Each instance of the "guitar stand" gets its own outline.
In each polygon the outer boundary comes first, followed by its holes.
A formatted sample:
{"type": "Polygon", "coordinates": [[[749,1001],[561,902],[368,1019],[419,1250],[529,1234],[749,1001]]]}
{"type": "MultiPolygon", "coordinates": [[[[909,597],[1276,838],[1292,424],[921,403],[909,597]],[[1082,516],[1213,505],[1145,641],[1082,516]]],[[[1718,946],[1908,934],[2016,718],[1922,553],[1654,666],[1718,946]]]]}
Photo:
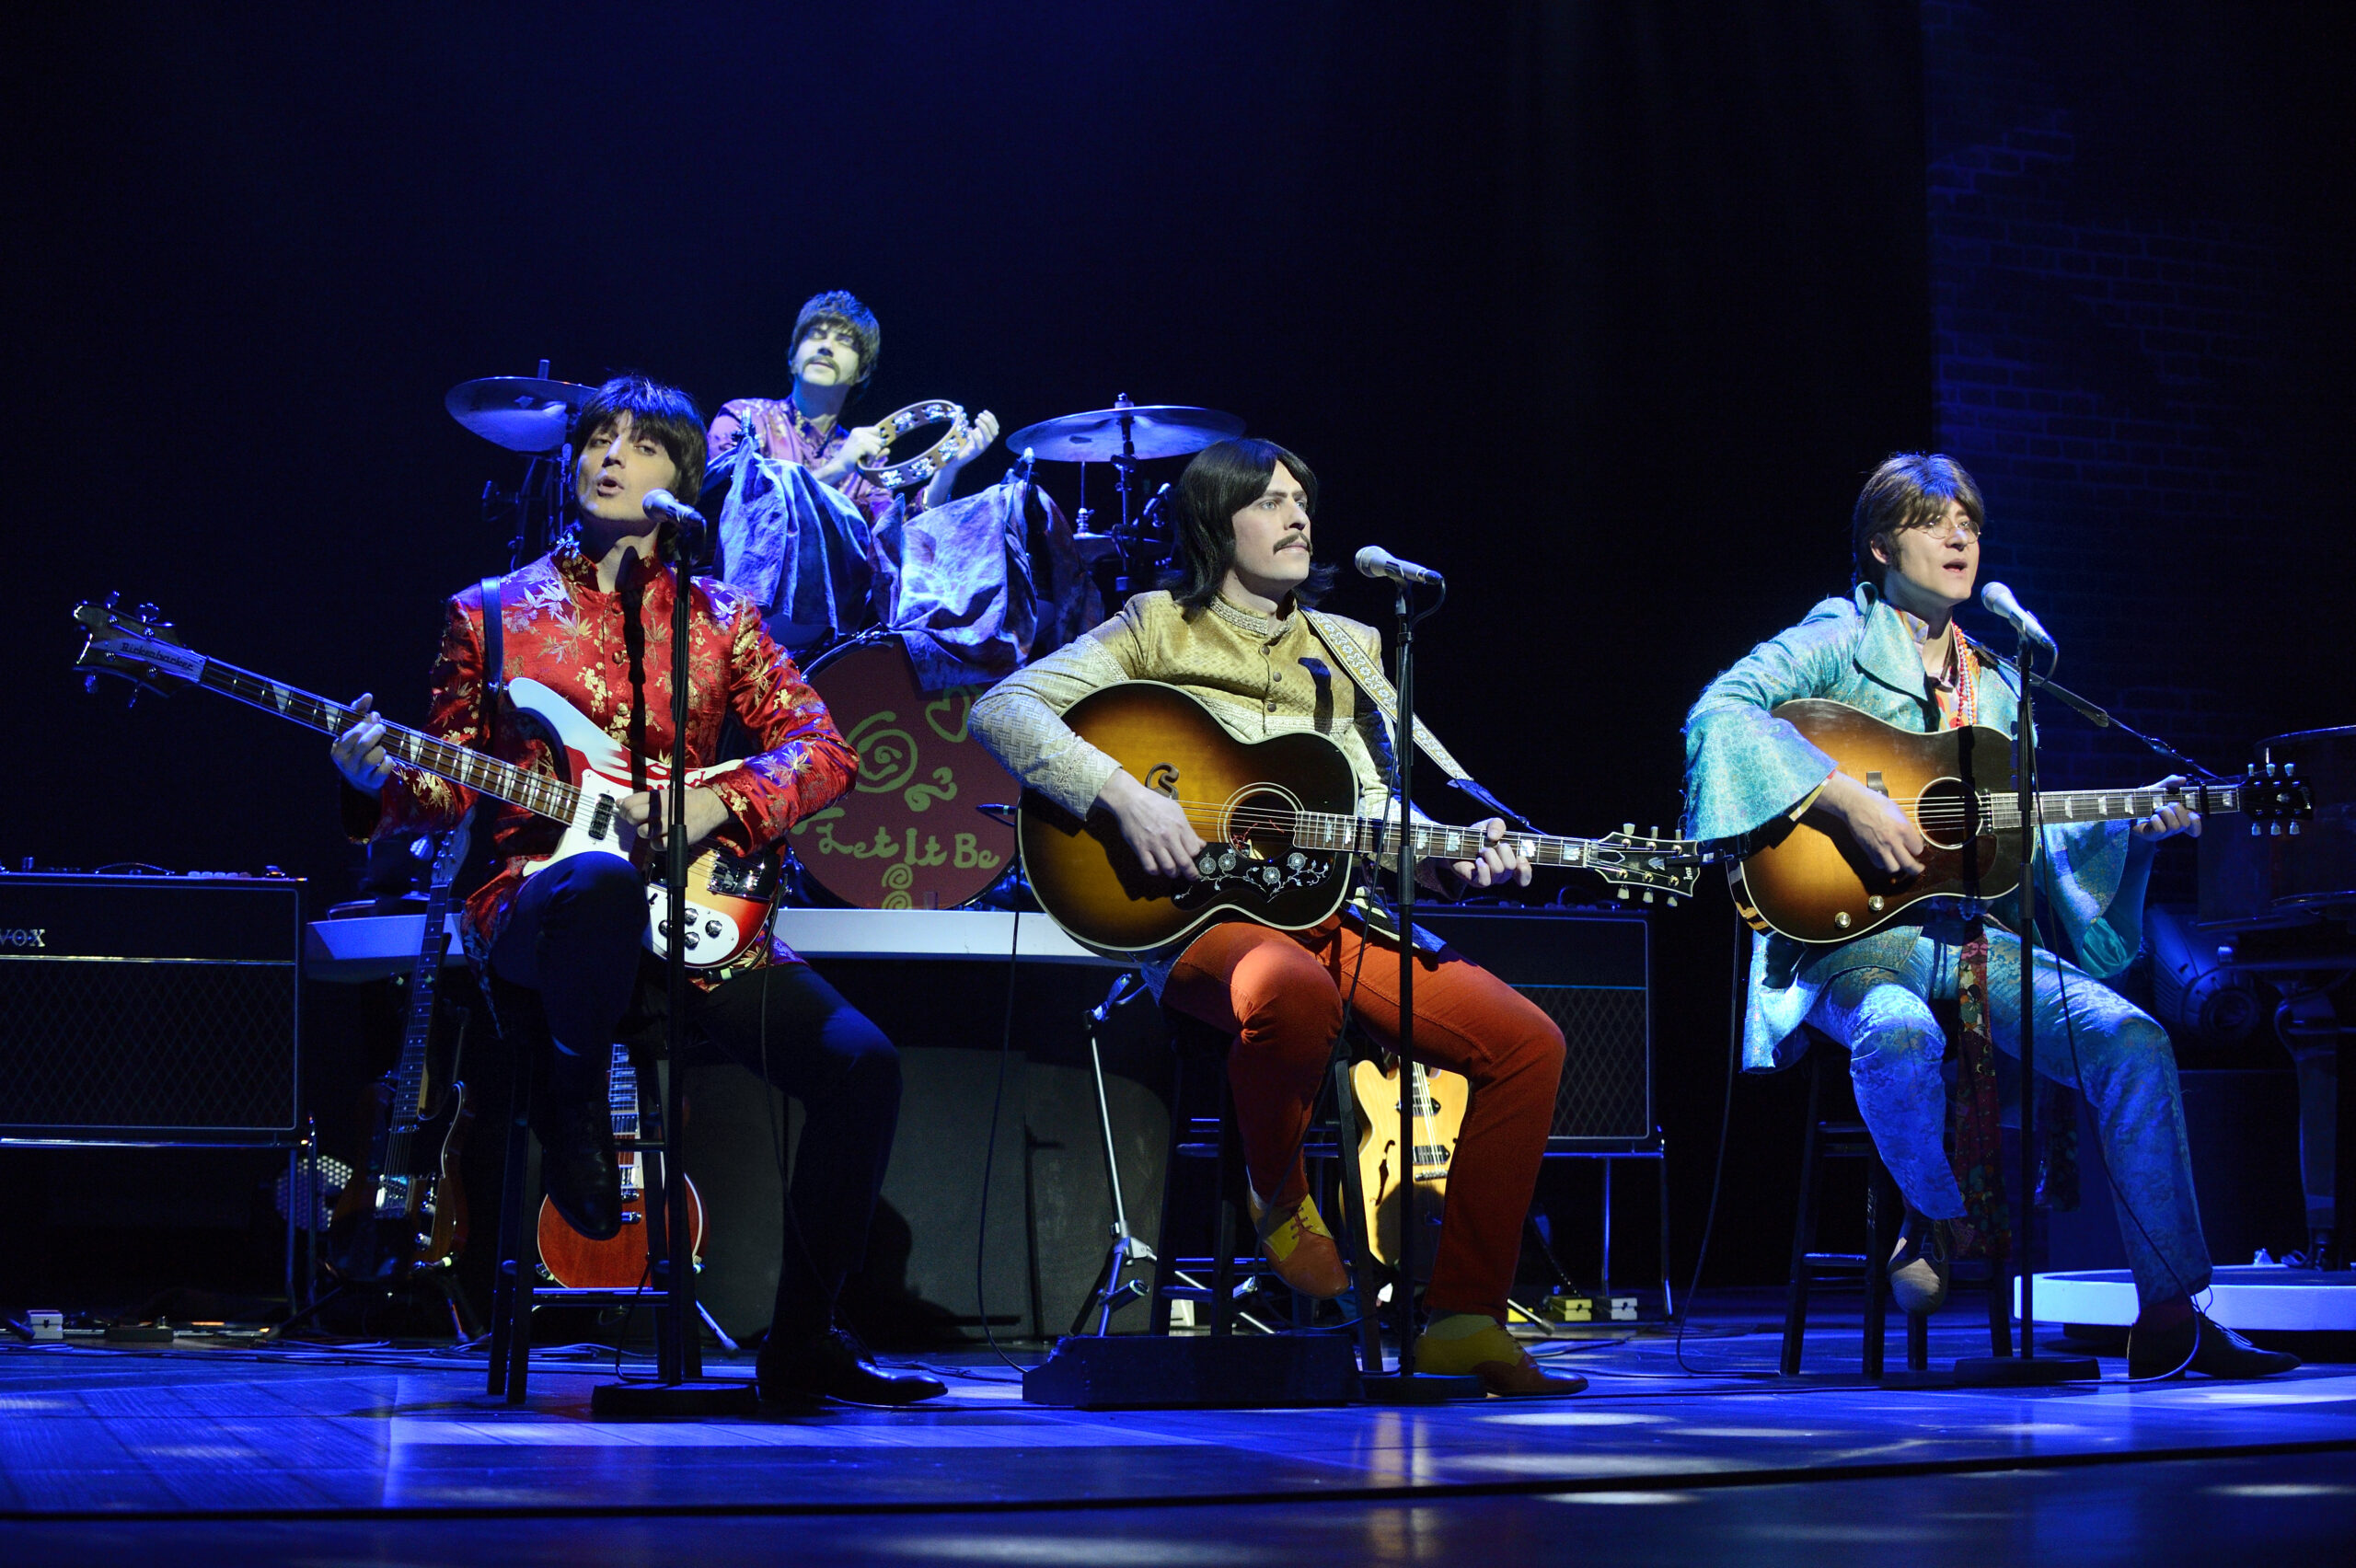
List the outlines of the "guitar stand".
{"type": "Polygon", "coordinates": [[[330,1289],[267,1331],[268,1339],[288,1337],[296,1327],[317,1318],[333,1304],[362,1293],[376,1294],[387,1301],[404,1298],[415,1300],[420,1285],[432,1285],[449,1316],[455,1341],[462,1347],[478,1343],[484,1334],[462,1285],[447,1267],[439,1266],[413,1272],[404,1284],[387,1281],[339,1281],[330,1289]]]}
{"type": "Polygon", "coordinates": [[[1132,1264],[1150,1265],[1159,1262],[1154,1250],[1132,1232],[1126,1215],[1098,1036],[1099,1029],[1112,1011],[1145,992],[1143,982],[1126,970],[1115,979],[1103,1002],[1088,1012],[1088,1036],[1114,1219],[1107,1254],[1087,1298],[1076,1312],[1069,1334],[1082,1334],[1091,1313],[1098,1314],[1097,1335],[1110,1334],[1113,1315],[1122,1308],[1150,1297],[1152,1287],[1142,1280],[1123,1277],[1132,1264]]]}

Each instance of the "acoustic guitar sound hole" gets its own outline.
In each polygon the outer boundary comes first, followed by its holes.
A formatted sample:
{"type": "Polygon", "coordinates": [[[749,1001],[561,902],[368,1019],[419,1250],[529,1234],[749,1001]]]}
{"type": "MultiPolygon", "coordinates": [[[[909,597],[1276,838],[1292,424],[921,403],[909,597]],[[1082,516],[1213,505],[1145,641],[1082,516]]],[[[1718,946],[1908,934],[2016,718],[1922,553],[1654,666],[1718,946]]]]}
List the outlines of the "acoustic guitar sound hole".
{"type": "Polygon", "coordinates": [[[1941,849],[1958,852],[1979,836],[1985,827],[1980,797],[1958,778],[1947,778],[1933,781],[1924,788],[1918,809],[1918,824],[1926,840],[1941,849]]]}
{"type": "Polygon", "coordinates": [[[1221,838],[1229,845],[1244,842],[1257,859],[1282,863],[1292,846],[1298,802],[1283,792],[1265,788],[1250,790],[1233,799],[1223,816],[1221,838]]]}

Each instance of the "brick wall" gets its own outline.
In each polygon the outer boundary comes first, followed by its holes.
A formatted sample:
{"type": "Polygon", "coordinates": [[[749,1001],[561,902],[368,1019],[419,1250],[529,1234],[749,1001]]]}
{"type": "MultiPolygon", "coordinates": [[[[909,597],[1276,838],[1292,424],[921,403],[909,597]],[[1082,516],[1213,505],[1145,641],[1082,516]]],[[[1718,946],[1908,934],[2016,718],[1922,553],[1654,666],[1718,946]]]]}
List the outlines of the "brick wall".
{"type": "MultiPolygon", "coordinates": [[[[2270,586],[2284,566],[2270,541],[2285,504],[2269,410],[2292,323],[2283,300],[2283,234],[2256,204],[2214,199],[2218,179],[2168,166],[2197,144],[2153,135],[2137,95],[2168,93],[2170,72],[2200,69],[2196,39],[2120,58],[2106,40],[2100,13],[2057,29],[2054,7],[1936,2],[1923,5],[1936,442],[1979,478],[1992,514],[1983,578],[2008,581],[2054,631],[2064,651],[2059,678],[2214,767],[2230,771],[2274,727],[2346,720],[2300,714],[2280,699],[2280,628],[2266,624],[2270,586]]],[[[2140,750],[2055,710],[2040,717],[2052,785],[2123,782],[2156,771],[2140,750]]]]}

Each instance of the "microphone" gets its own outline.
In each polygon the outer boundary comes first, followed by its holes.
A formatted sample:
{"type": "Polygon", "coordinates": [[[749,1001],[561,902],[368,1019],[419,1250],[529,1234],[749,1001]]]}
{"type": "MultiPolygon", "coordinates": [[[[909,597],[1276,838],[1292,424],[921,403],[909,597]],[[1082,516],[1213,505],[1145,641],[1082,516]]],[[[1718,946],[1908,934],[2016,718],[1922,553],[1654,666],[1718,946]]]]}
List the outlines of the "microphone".
{"type": "Polygon", "coordinates": [[[1983,605],[2013,627],[2025,640],[2041,645],[2050,651],[2059,651],[2056,643],[2037,617],[2021,605],[2009,588],[2002,582],[1991,581],[1982,586],[1981,597],[1983,605]]]}
{"type": "Polygon", "coordinates": [[[1438,571],[1395,557],[1379,547],[1369,545],[1359,549],[1355,556],[1356,568],[1368,578],[1386,579],[1403,584],[1444,587],[1444,577],[1438,571]]]}
{"type": "Polygon", "coordinates": [[[695,509],[679,501],[668,490],[657,489],[648,492],[642,499],[641,505],[644,515],[651,520],[668,522],[691,534],[699,534],[708,526],[705,518],[695,509]]]}

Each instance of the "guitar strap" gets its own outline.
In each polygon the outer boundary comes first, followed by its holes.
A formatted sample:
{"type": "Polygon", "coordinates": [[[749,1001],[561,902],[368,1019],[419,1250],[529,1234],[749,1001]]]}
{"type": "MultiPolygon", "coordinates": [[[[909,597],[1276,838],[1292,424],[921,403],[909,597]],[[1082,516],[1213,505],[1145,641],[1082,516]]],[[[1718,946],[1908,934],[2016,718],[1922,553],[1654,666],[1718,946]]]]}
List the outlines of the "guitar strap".
{"type": "Polygon", "coordinates": [[[481,601],[483,605],[485,668],[484,708],[479,719],[485,737],[490,735],[491,721],[491,704],[503,687],[503,576],[486,577],[481,583],[481,601]]]}
{"type": "MultiPolygon", "coordinates": [[[[1316,610],[1304,608],[1303,613],[1316,634],[1382,715],[1386,731],[1391,731],[1398,699],[1396,690],[1365,650],[1333,618],[1316,610]]],[[[1411,715],[1413,743],[1449,778],[1450,783],[1492,810],[1533,832],[1540,831],[1526,816],[1504,803],[1469,774],[1417,716],[1411,715]]]]}

